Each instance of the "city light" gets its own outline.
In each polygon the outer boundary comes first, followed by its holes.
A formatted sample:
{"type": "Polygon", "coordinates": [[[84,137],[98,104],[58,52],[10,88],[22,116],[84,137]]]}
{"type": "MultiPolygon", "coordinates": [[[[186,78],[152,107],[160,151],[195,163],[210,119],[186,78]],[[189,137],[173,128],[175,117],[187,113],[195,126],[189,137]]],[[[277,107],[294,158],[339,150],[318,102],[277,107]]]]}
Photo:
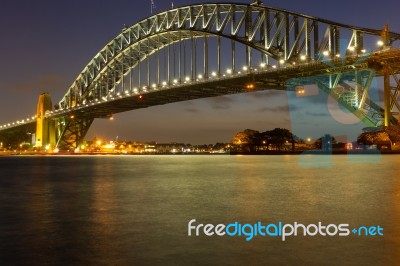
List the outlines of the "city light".
{"type": "Polygon", "coordinates": [[[384,42],[381,40],[380,39],[377,43],[377,45],[381,47],[384,46],[384,42]]]}

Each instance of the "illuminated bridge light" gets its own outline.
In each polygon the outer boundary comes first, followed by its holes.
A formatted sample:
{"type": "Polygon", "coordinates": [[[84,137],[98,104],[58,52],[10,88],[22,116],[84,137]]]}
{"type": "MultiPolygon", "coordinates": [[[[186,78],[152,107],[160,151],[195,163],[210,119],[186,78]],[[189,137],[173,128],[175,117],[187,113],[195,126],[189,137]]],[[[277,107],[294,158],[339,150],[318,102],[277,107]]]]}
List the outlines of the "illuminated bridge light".
{"type": "Polygon", "coordinates": [[[282,59],[278,62],[281,64],[284,64],[285,62],[286,61],[282,59]]]}
{"type": "Polygon", "coordinates": [[[381,40],[380,39],[377,43],[377,45],[381,47],[384,46],[384,42],[381,40]]]}
{"type": "Polygon", "coordinates": [[[246,89],[254,89],[255,87],[256,86],[252,83],[246,85],[246,89]]]}
{"type": "Polygon", "coordinates": [[[260,62],[260,67],[263,68],[267,67],[266,66],[266,63],[262,62],[261,64],[260,62]]]}
{"type": "Polygon", "coordinates": [[[326,50],[326,51],[323,52],[324,57],[325,56],[329,56],[330,52],[326,50]]]}
{"type": "Polygon", "coordinates": [[[216,78],[217,74],[216,72],[212,72],[211,74],[214,78],[215,76],[216,78]]]}
{"type": "Polygon", "coordinates": [[[348,49],[348,50],[353,52],[354,50],[355,52],[355,47],[354,46],[350,46],[348,49]]]}
{"type": "Polygon", "coordinates": [[[232,69],[227,69],[226,72],[228,74],[232,74],[232,69]]]}
{"type": "Polygon", "coordinates": [[[243,66],[243,69],[242,67],[243,71],[247,71],[248,69],[248,67],[247,66],[243,66]]]}

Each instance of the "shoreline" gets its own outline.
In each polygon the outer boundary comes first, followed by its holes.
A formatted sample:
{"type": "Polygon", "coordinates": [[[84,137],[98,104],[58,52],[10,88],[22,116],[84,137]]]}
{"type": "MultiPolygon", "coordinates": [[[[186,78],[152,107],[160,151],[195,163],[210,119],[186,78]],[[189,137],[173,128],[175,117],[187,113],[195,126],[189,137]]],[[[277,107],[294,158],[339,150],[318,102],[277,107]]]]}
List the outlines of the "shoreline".
{"type": "Polygon", "coordinates": [[[173,155],[185,155],[189,156],[194,155],[213,155],[211,156],[220,155],[274,155],[272,156],[281,155],[376,155],[380,154],[387,155],[395,155],[400,154],[400,150],[335,150],[331,151],[313,150],[307,150],[305,151],[269,151],[247,152],[235,152],[233,151],[225,153],[209,153],[205,152],[201,153],[118,153],[96,152],[81,152],[77,153],[73,152],[60,152],[56,153],[38,152],[0,152],[0,157],[5,156],[77,156],[81,155],[96,156],[114,156],[118,155],[129,156],[160,155],[158,156],[173,155]]]}

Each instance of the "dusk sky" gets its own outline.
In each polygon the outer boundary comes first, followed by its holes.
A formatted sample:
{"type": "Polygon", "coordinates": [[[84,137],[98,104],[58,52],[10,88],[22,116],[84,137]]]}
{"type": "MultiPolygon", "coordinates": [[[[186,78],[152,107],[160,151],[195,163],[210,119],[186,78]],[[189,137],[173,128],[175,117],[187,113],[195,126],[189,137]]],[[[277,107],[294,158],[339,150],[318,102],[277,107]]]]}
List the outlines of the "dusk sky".
{"type": "MultiPolygon", "coordinates": [[[[124,24],[131,25],[150,15],[150,0],[130,1],[125,0],[103,1],[94,0],[42,1],[15,0],[1,2],[0,29],[1,33],[0,50],[0,88],[2,95],[0,99],[0,124],[25,118],[34,115],[39,94],[45,91],[50,93],[54,104],[59,101],[84,67],[103,46],[120,33],[124,24]]],[[[352,120],[346,126],[342,126],[343,122],[326,116],[327,109],[335,109],[334,104],[328,107],[326,96],[321,95],[316,103],[311,104],[304,99],[296,99],[285,92],[269,91],[183,102],[132,111],[116,115],[114,121],[96,119],[86,138],[91,139],[95,136],[105,139],[122,139],[143,141],[201,143],[229,142],[235,133],[248,128],[264,131],[279,127],[291,129],[302,138],[316,138],[326,133],[337,135],[348,135],[351,140],[365,126],[352,120]]],[[[264,1],[265,5],[280,8],[357,26],[380,29],[388,22],[391,31],[400,32],[399,2],[390,0],[374,1],[332,1],[310,0],[298,1],[264,1]]],[[[171,8],[171,1],[154,0],[156,7],[155,12],[161,12],[171,8]]],[[[175,7],[201,2],[189,0],[174,1],[175,7]]],[[[373,83],[376,89],[381,86],[379,80],[373,83]]],[[[220,0],[211,2],[233,2],[220,0]]]]}

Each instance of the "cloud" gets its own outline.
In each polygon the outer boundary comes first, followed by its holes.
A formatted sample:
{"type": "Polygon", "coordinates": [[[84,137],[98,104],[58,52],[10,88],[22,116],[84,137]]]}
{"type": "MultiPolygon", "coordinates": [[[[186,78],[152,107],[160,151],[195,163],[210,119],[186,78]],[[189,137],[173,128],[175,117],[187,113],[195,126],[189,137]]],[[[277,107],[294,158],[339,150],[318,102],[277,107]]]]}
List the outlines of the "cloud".
{"type": "Polygon", "coordinates": [[[285,96],[287,92],[283,90],[266,90],[264,91],[260,91],[252,93],[247,93],[246,95],[250,97],[259,99],[262,98],[269,99],[274,97],[285,96]]]}
{"type": "Polygon", "coordinates": [[[257,110],[259,112],[271,112],[275,113],[286,112],[298,110],[299,108],[298,106],[291,104],[290,105],[286,105],[273,107],[264,107],[257,110]]]}
{"type": "Polygon", "coordinates": [[[330,116],[329,114],[320,112],[316,112],[306,111],[305,114],[310,116],[319,117],[325,117],[330,116]]]}
{"type": "Polygon", "coordinates": [[[200,111],[198,109],[194,108],[187,108],[185,110],[188,112],[193,113],[197,113],[200,111]]]}
{"type": "Polygon", "coordinates": [[[208,98],[207,100],[210,104],[213,109],[218,110],[225,110],[230,108],[231,103],[235,102],[234,101],[232,98],[225,96],[222,96],[218,97],[208,98]]]}
{"type": "Polygon", "coordinates": [[[50,90],[54,91],[55,90],[62,90],[67,91],[67,80],[64,76],[58,75],[44,75],[32,80],[26,80],[5,85],[4,83],[3,86],[8,90],[14,92],[25,92],[41,90],[43,91],[50,90]]]}

